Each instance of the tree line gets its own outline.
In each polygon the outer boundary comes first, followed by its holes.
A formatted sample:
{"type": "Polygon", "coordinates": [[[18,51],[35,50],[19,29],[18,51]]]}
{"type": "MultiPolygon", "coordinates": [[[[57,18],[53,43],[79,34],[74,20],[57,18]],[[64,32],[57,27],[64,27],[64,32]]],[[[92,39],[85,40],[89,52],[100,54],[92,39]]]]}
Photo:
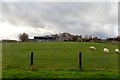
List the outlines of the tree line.
{"type": "MultiPolygon", "coordinates": [[[[120,42],[120,36],[119,36],[112,38],[107,38],[103,40],[103,39],[96,37],[88,36],[83,38],[82,35],[73,35],[69,33],[63,32],[65,33],[53,34],[49,36],[53,36],[56,42],[57,41],[67,41],[80,42],[97,42],[110,41],[115,41],[120,42]]],[[[29,35],[26,33],[21,33],[23,34],[19,34],[19,36],[18,36],[20,41],[23,42],[28,42],[29,40],[29,35]]]]}

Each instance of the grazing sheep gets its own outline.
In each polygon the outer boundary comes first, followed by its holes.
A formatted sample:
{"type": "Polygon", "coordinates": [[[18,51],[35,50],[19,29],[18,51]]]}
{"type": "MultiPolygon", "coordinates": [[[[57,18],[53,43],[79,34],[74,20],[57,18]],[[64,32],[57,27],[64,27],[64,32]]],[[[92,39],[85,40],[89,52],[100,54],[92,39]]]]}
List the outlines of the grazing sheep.
{"type": "Polygon", "coordinates": [[[115,52],[119,54],[120,52],[120,50],[119,49],[115,49],[115,52]]]}
{"type": "Polygon", "coordinates": [[[108,48],[105,48],[103,49],[104,53],[109,53],[109,52],[108,48]]]}
{"type": "Polygon", "coordinates": [[[96,50],[96,48],[92,46],[90,46],[90,49],[94,51],[96,50]]]}

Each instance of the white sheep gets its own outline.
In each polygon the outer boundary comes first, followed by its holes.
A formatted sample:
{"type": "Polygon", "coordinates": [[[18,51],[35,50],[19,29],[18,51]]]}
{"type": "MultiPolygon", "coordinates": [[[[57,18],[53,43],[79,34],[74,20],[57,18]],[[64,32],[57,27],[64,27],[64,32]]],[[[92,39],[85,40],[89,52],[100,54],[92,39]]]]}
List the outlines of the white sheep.
{"type": "Polygon", "coordinates": [[[115,49],[115,52],[119,54],[120,52],[120,50],[119,49],[115,49]]]}
{"type": "Polygon", "coordinates": [[[90,49],[94,51],[97,49],[93,46],[90,46],[90,49]]]}
{"type": "Polygon", "coordinates": [[[109,49],[107,48],[105,48],[103,49],[104,53],[109,53],[109,49]]]}

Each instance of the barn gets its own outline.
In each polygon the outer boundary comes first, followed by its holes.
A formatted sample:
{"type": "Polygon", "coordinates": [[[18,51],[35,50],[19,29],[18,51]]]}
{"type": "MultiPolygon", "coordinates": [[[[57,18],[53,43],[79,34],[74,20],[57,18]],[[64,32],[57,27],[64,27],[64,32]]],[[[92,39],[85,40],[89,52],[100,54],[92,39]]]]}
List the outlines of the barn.
{"type": "Polygon", "coordinates": [[[55,37],[53,36],[34,36],[34,41],[37,42],[44,42],[55,41],[55,37]]]}

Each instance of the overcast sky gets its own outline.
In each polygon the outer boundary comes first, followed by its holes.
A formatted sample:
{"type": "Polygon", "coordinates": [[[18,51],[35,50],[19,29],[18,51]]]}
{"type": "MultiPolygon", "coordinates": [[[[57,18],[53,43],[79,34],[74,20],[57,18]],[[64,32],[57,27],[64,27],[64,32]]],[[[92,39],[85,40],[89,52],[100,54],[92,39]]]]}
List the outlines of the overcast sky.
{"type": "Polygon", "coordinates": [[[53,34],[63,32],[68,32],[72,34],[83,35],[83,36],[88,35],[96,36],[101,38],[114,37],[118,35],[118,3],[116,2],[2,2],[2,17],[0,15],[0,18],[2,18],[2,21],[0,19],[0,39],[18,39],[18,34],[21,33],[25,32],[28,33],[31,38],[36,35],[40,35],[53,34]]]}

